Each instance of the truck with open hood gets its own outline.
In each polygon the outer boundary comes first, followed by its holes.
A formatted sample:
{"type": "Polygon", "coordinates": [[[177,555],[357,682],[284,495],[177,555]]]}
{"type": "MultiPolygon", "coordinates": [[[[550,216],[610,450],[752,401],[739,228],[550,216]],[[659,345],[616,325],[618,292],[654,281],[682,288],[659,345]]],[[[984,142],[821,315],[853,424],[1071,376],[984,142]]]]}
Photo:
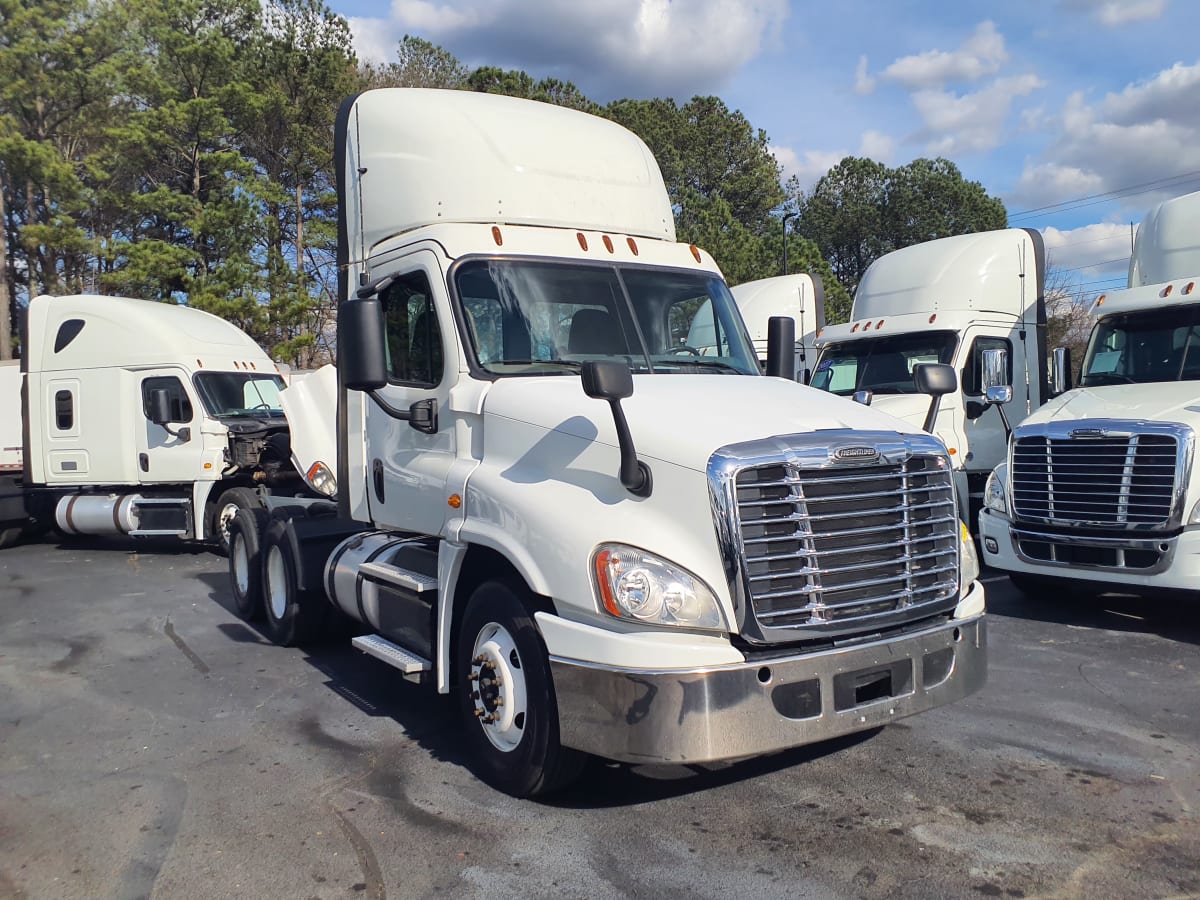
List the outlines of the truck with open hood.
{"type": "MultiPolygon", "coordinates": [[[[304,503],[321,494],[306,483],[319,473],[298,473],[292,465],[288,425],[278,399],[283,382],[270,358],[250,337],[228,321],[185,305],[99,295],[35,296],[27,310],[18,390],[4,392],[10,418],[21,423],[20,473],[5,474],[8,527],[17,528],[16,516],[67,535],[169,536],[227,546],[229,523],[241,508],[263,508],[274,502],[304,503]]],[[[333,492],[333,472],[328,473],[326,496],[333,492]]]]}
{"type": "Polygon", "coordinates": [[[1090,308],[1094,321],[1078,383],[1072,390],[1067,352],[1056,349],[1053,373],[1057,396],[1015,428],[1006,458],[989,479],[979,525],[985,560],[1008,574],[1018,586],[1043,595],[1048,587],[1082,592],[1196,590],[1200,555],[1200,476],[1194,464],[1200,406],[1200,198],[1200,191],[1169,200],[1151,210],[1139,227],[1130,262],[1127,288],[1099,296],[1090,308]]]}
{"type": "Polygon", "coordinates": [[[286,646],[326,635],[334,610],[366,626],[352,644],[456,699],[472,764],[482,778],[516,797],[543,793],[571,780],[585,754],[632,762],[702,762],[764,753],[870,728],[959,699],[983,685],[986,668],[984,590],[956,511],[949,456],[939,440],[880,412],[760,372],[746,328],[714,260],[697,246],[676,242],[672,210],[656,163],[642,140],[614,123],[562,107],[484,93],[384,88],[350,97],[340,109],[336,131],[339,207],[337,506],[259,521],[240,513],[232,526],[231,582],[241,610],[263,616],[271,639],[286,646]]]}
{"type": "Polygon", "coordinates": [[[962,518],[972,524],[982,504],[984,484],[995,466],[1004,459],[1010,426],[1023,420],[1047,400],[1046,308],[1044,294],[1045,256],[1042,238],[1037,230],[1016,228],[949,237],[907,247],[882,256],[869,266],[855,294],[850,322],[825,327],[818,337],[819,355],[811,383],[815,387],[865,402],[916,425],[924,423],[946,443],[951,457],[962,518]],[[931,361],[951,365],[958,373],[958,390],[937,400],[933,409],[914,383],[914,367],[931,361]],[[1008,404],[988,400],[988,387],[1012,387],[1008,404]],[[990,370],[983,365],[988,358],[994,362],[990,370]]]}

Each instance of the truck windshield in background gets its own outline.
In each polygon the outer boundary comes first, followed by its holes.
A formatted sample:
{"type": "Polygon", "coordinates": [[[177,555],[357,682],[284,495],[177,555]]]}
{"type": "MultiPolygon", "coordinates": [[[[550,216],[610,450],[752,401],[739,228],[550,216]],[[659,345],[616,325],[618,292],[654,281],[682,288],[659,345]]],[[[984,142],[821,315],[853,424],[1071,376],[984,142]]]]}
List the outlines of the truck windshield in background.
{"type": "Polygon", "coordinates": [[[281,376],[255,373],[221,372],[204,372],[194,375],[196,387],[207,412],[215,418],[250,416],[283,417],[280,399],[280,391],[284,385],[281,376]]]}
{"type": "Polygon", "coordinates": [[[1082,368],[1081,386],[1088,387],[1125,383],[1143,383],[1200,380],[1200,306],[1176,306],[1161,309],[1113,316],[1099,321],[1094,328],[1082,368]]]}
{"type": "Polygon", "coordinates": [[[811,381],[811,386],[839,395],[847,396],[861,390],[868,390],[878,394],[905,394],[918,393],[913,378],[913,367],[923,363],[951,364],[957,344],[957,333],[950,331],[930,331],[862,339],[827,345],[822,351],[811,381]]]}
{"type": "Polygon", "coordinates": [[[468,261],[457,267],[453,278],[475,357],[480,368],[495,375],[537,375],[578,372],[584,359],[612,358],[626,361],[634,373],[714,372],[751,375],[759,373],[756,358],[732,297],[724,282],[713,274],[664,269],[495,259],[468,261]]]}

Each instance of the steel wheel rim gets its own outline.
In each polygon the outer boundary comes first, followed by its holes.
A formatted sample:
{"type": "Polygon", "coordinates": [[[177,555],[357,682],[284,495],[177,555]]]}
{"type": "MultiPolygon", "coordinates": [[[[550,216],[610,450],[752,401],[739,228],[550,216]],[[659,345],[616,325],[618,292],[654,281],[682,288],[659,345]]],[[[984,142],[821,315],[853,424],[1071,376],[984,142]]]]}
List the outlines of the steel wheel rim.
{"type": "Polygon", "coordinates": [[[231,550],[232,566],[236,586],[239,593],[244,596],[249,590],[249,563],[248,552],[244,536],[240,534],[233,536],[231,550]]]}
{"type": "Polygon", "coordinates": [[[287,609],[286,575],[282,553],[277,546],[273,546],[268,549],[267,565],[265,570],[266,592],[268,598],[270,611],[274,619],[278,621],[282,620],[287,609]]]}
{"type": "Polygon", "coordinates": [[[228,544],[230,540],[230,527],[239,512],[239,506],[235,503],[228,503],[220,509],[217,519],[217,530],[220,538],[224,543],[228,544]]]}
{"type": "Polygon", "coordinates": [[[474,713],[490,743],[497,749],[506,753],[515,750],[522,740],[527,720],[527,693],[523,662],[512,635],[504,626],[493,622],[481,628],[475,639],[470,669],[470,688],[474,713]]]}

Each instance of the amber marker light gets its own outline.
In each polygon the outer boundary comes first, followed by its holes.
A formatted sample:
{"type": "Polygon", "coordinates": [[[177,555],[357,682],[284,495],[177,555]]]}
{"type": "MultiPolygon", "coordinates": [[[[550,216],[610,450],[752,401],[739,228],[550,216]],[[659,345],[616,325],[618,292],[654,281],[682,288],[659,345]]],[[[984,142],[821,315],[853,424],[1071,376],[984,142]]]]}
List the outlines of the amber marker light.
{"type": "Polygon", "coordinates": [[[203,469],[206,470],[210,470],[213,468],[213,464],[210,462],[207,462],[203,463],[203,469]]]}
{"type": "Polygon", "coordinates": [[[935,322],[937,314],[934,313],[929,316],[928,322],[931,324],[935,322]]]}
{"type": "Polygon", "coordinates": [[[632,253],[635,257],[638,256],[639,250],[636,241],[631,237],[627,237],[627,243],[632,253]]]}
{"type": "Polygon", "coordinates": [[[203,364],[201,359],[197,358],[196,361],[198,369],[199,368],[203,368],[203,364]]]}
{"type": "Polygon", "coordinates": [[[600,591],[603,604],[608,612],[619,618],[622,614],[613,597],[608,569],[614,555],[611,551],[605,550],[597,554],[594,561],[596,578],[600,591]]]}
{"type": "Polygon", "coordinates": [[[851,333],[854,333],[858,331],[860,327],[860,323],[855,323],[851,330],[851,333]]]}
{"type": "Polygon", "coordinates": [[[1173,288],[1173,284],[1167,284],[1165,288],[1162,290],[1161,295],[1163,298],[1169,297],[1172,292],[1173,288]]]}
{"type": "Polygon", "coordinates": [[[1194,288],[1195,284],[1194,282],[1190,282],[1182,289],[1181,294],[1186,295],[1191,294],[1194,288]]]}
{"type": "Polygon", "coordinates": [[[700,251],[697,246],[693,245],[689,245],[689,248],[693,257],[698,264],[702,261],[700,251]]]}
{"type": "Polygon", "coordinates": [[[879,331],[882,328],[884,324],[884,320],[880,320],[876,323],[875,330],[879,331]]]}
{"type": "Polygon", "coordinates": [[[951,456],[956,455],[957,451],[957,449],[953,447],[949,447],[948,452],[951,456]]]}
{"type": "Polygon", "coordinates": [[[451,495],[450,495],[447,502],[450,507],[454,509],[459,509],[462,505],[462,497],[456,493],[451,495]]]}
{"type": "Polygon", "coordinates": [[[1096,306],[1102,306],[1107,296],[1102,294],[1098,298],[1096,302],[1096,306]]]}
{"type": "Polygon", "coordinates": [[[609,253],[614,253],[614,247],[613,243],[611,239],[608,235],[603,235],[602,240],[605,247],[609,253]]]}
{"type": "Polygon", "coordinates": [[[493,226],[491,229],[492,236],[494,241],[497,246],[503,246],[503,239],[501,231],[498,226],[493,226]]]}
{"type": "Polygon", "coordinates": [[[581,232],[577,232],[577,239],[580,246],[582,250],[587,251],[588,247],[586,236],[581,232]]]}

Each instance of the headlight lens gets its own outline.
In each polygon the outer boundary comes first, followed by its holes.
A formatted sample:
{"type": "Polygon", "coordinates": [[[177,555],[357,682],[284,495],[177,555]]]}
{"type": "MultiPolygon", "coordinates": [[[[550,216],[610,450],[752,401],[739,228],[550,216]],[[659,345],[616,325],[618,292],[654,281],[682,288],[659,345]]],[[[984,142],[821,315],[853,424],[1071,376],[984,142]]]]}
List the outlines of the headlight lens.
{"type": "Polygon", "coordinates": [[[606,544],[599,547],[593,558],[593,569],[603,608],[613,616],[648,623],[717,630],[725,628],[719,603],[713,593],[702,581],[678,566],[639,549],[618,544],[606,544]]]}
{"type": "Polygon", "coordinates": [[[1000,470],[1006,469],[1006,464],[1002,464],[994,470],[989,475],[985,485],[984,496],[984,504],[986,508],[1002,514],[1007,514],[1007,509],[1005,497],[1005,480],[1003,476],[1007,473],[1000,470]]]}
{"type": "Polygon", "coordinates": [[[1200,501],[1198,501],[1193,507],[1189,516],[1188,524],[1200,524],[1200,501]]]}
{"type": "Polygon", "coordinates": [[[328,497],[336,496],[336,477],[323,462],[318,461],[311,466],[305,476],[310,486],[316,491],[328,497]]]}
{"type": "Polygon", "coordinates": [[[959,578],[960,588],[970,584],[979,577],[981,570],[975,546],[974,541],[965,523],[960,520],[961,545],[960,550],[959,578]]]}

